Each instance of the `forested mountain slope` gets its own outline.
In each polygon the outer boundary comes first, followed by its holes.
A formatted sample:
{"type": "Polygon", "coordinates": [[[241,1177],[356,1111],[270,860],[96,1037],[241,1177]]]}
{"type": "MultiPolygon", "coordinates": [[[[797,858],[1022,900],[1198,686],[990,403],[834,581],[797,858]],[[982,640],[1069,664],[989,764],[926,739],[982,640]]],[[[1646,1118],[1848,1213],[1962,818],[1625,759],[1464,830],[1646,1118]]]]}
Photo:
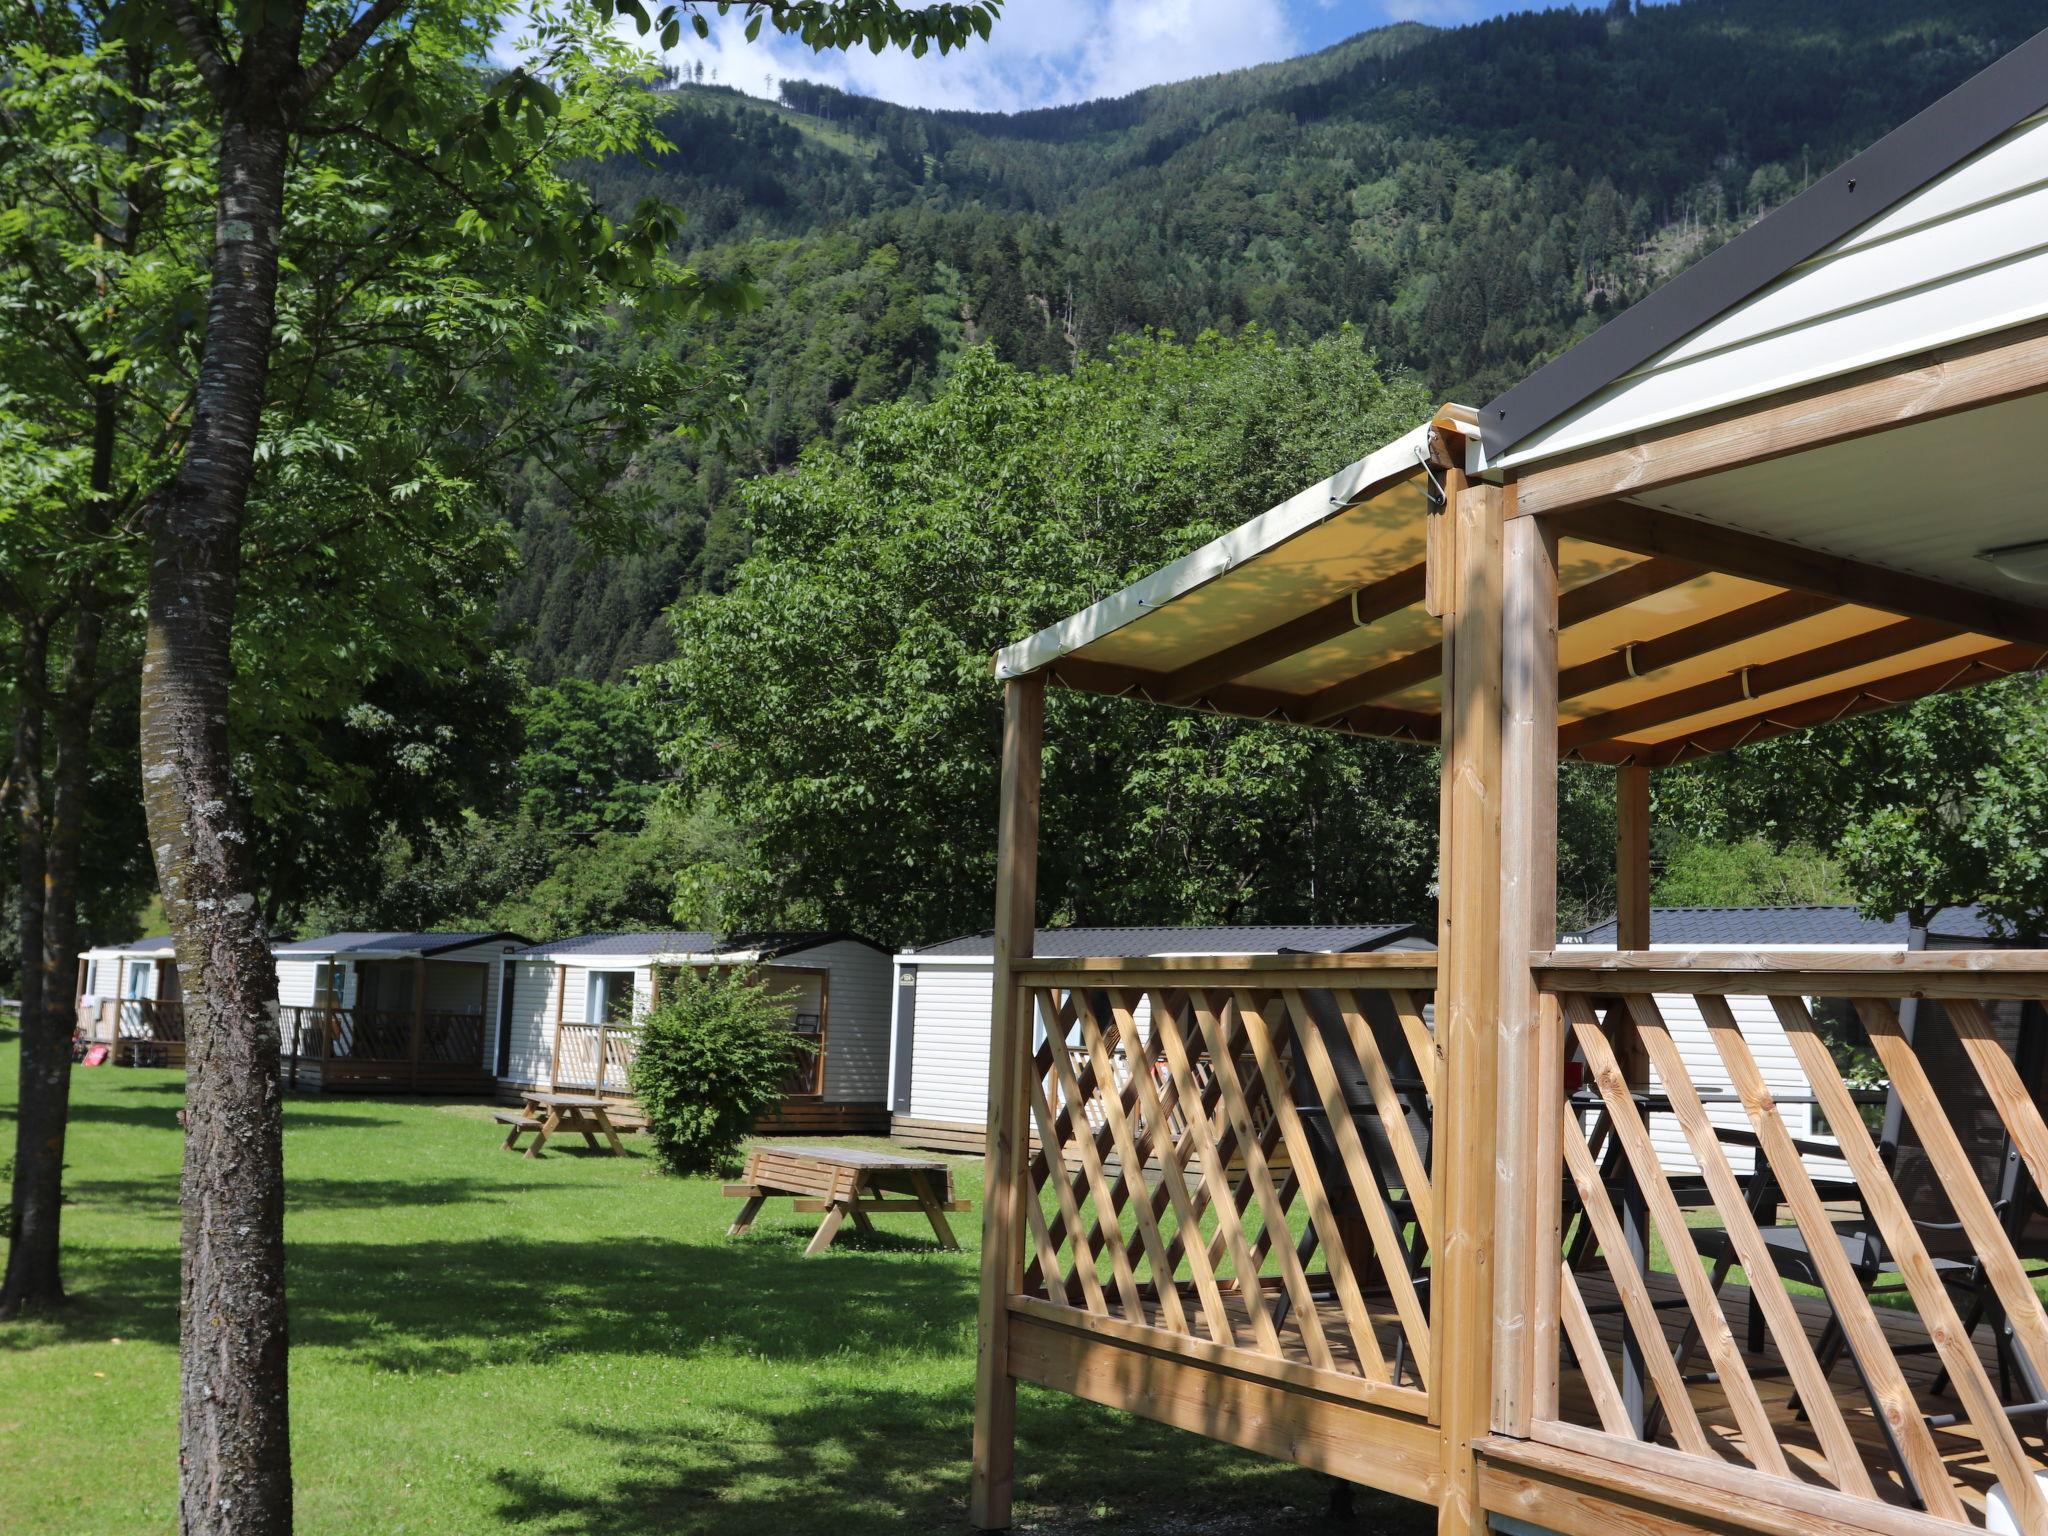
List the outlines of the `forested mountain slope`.
{"type": "Polygon", "coordinates": [[[678,592],[718,586],[746,547],[732,488],[742,478],[789,465],[806,442],[837,436],[850,409],[924,393],[961,348],[986,340],[1009,362],[1054,370],[1132,330],[1265,327],[1299,339],[1354,325],[1387,362],[1418,373],[1435,396],[1481,400],[2011,47],[2041,25],[2039,8],[2008,0],[1688,0],[1668,6],[1525,14],[1449,31],[1407,25],[1365,34],[1310,56],[1098,102],[1009,116],[913,111],[791,81],[775,105],[695,81],[672,89],[664,129],[675,150],[650,161],[588,166],[590,183],[617,206],[654,194],[686,210],[695,262],[712,273],[751,273],[765,300],[754,312],[700,328],[694,345],[745,380],[751,441],[737,458],[678,441],[638,466],[659,512],[644,550],[581,560],[568,514],[545,485],[518,512],[522,567],[504,596],[503,619],[538,677],[612,677],[668,651],[660,612],[678,592]]]}

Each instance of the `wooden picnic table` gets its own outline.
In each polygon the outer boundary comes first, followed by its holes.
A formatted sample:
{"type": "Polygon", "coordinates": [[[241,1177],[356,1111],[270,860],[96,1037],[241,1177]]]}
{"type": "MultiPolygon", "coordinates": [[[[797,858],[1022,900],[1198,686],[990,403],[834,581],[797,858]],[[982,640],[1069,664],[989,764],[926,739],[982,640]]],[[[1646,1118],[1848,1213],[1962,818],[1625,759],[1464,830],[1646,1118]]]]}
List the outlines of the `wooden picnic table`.
{"type": "Polygon", "coordinates": [[[769,1197],[790,1196],[797,1212],[823,1212],[824,1219],[805,1251],[806,1256],[818,1255],[833,1242],[849,1215],[862,1233],[872,1233],[871,1214],[924,1212],[941,1246],[956,1251],[959,1247],[944,1213],[970,1210],[970,1201],[953,1199],[950,1170],[945,1162],[842,1147],[817,1147],[762,1147],[750,1153],[741,1182],[723,1186],[724,1195],[746,1200],[729,1231],[729,1237],[743,1235],[769,1197]]]}
{"type": "Polygon", "coordinates": [[[611,1101],[594,1095],[537,1090],[522,1092],[523,1108],[517,1112],[498,1112],[493,1118],[509,1127],[504,1144],[507,1151],[518,1151],[518,1137],[531,1130],[535,1137],[523,1154],[528,1158],[537,1158],[550,1137],[564,1133],[582,1133],[589,1148],[599,1150],[598,1135],[606,1136],[615,1155],[625,1155],[625,1148],[610,1117],[611,1101]]]}

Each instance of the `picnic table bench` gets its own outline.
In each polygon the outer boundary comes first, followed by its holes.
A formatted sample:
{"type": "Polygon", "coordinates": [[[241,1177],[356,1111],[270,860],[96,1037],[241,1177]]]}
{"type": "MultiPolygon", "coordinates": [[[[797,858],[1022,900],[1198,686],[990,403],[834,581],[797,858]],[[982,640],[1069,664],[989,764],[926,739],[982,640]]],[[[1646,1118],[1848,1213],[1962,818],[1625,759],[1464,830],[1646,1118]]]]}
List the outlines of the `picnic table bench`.
{"type": "Polygon", "coordinates": [[[950,1169],[944,1162],[849,1148],[829,1147],[762,1147],[750,1153],[741,1182],[724,1185],[723,1194],[746,1201],[727,1234],[736,1237],[745,1232],[769,1197],[790,1196],[797,1212],[824,1212],[824,1219],[804,1252],[807,1257],[820,1253],[833,1242],[849,1215],[862,1233],[872,1233],[871,1214],[924,1212],[941,1246],[956,1251],[959,1247],[944,1213],[970,1210],[970,1201],[953,1199],[950,1169]]]}
{"type": "Polygon", "coordinates": [[[494,1120],[509,1127],[504,1146],[507,1151],[518,1151],[518,1137],[532,1131],[535,1137],[523,1154],[528,1158],[537,1158],[550,1137],[561,1133],[581,1133],[591,1150],[598,1150],[598,1134],[607,1137],[614,1155],[625,1155],[625,1149],[610,1115],[611,1102],[599,1096],[537,1090],[522,1092],[523,1109],[494,1113],[494,1120]]]}

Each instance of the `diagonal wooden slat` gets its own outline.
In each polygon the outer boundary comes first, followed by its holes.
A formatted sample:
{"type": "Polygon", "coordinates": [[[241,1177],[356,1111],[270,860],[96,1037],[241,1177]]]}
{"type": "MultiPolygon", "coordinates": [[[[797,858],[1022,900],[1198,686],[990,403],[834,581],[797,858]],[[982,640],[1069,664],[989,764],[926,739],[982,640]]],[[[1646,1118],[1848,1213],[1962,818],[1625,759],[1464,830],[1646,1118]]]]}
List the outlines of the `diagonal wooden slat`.
{"type": "Polygon", "coordinates": [[[1679,1448],[1698,1455],[1712,1455],[1696,1410],[1676,1370],[1659,1318],[1612,1209],[1608,1190],[1600,1178],[1596,1162],[1576,1117],[1563,1118],[1561,1136],[1566,1165],[1597,1246],[1607,1266],[1626,1319],[1640,1345],[1649,1375],[1679,1448]]]}
{"type": "Polygon", "coordinates": [[[1080,1132],[1085,1123],[1084,1100],[1072,1061],[1065,1049],[1055,1048],[1052,1062],[1067,1106],[1075,1120],[1074,1144],[1080,1156],[1083,1175],[1095,1205],[1096,1221],[1094,1229],[1110,1260],[1114,1281],[1126,1315],[1132,1321],[1149,1325],[1150,1316],[1142,1301],[1118,1218],[1119,1207],[1112,1199],[1109,1182],[1094,1137],[1080,1132]]]}
{"type": "MultiPolygon", "coordinates": [[[[1245,1177],[1259,1205],[1263,1226],[1262,1241],[1276,1256],[1282,1280],[1291,1302],[1291,1314],[1312,1364],[1324,1369],[1337,1369],[1311,1290],[1288,1238],[1287,1206],[1280,1196],[1253,1120],[1218,1018],[1207,999],[1197,996],[1193,1001],[1194,1015],[1208,1053],[1224,1106],[1245,1157],[1245,1177]]],[[[1262,1245],[1251,1270],[1251,1283],[1255,1283],[1267,1249],[1262,1245]]]]}
{"type": "MultiPolygon", "coordinates": [[[[1112,1001],[1111,1014],[1127,1060],[1131,1062],[1146,1138],[1158,1151],[1162,1183],[1181,1231],[1199,1232],[1199,1218],[1172,1147],[1166,1144],[1170,1138],[1168,1115],[1151,1075],[1152,1056],[1138,1035],[1131,1008],[1119,1001],[1112,1001]]],[[[1181,1245],[1212,1340],[1233,1346],[1237,1339],[1208,1257],[1206,1243],[1181,1245]]],[[[1175,1255],[1161,1254],[1162,1286],[1171,1286],[1178,1271],[1175,1255]]],[[[1159,1033],[1155,1015],[1155,1037],[1159,1033]]]]}
{"type": "MultiPolygon", "coordinates": [[[[1059,1121],[1047,1096],[1044,1074],[1031,1074],[1028,1085],[1030,1111],[1038,1128],[1041,1144],[1051,1152],[1053,1170],[1045,1181],[1053,1186],[1065,1233],[1071,1234],[1074,1247],[1073,1266],[1063,1289],[1069,1296],[1077,1285],[1090,1312],[1107,1316],[1108,1306],[1099,1281],[1096,1253],[1086,1235],[1079,1208],[1080,1194],[1066,1176],[1059,1121]]],[[[1049,1234],[1038,1264],[1050,1292],[1051,1278],[1059,1274],[1056,1240],[1049,1234]]],[[[1041,1203],[1035,1198],[1024,1202],[1029,1206],[1041,1203]]]]}
{"type": "Polygon", "coordinates": [[[1308,1064],[1311,1080],[1331,1127],[1340,1158],[1371,1237],[1380,1266],[1407,1339],[1409,1355],[1425,1388],[1432,1374],[1431,1337],[1426,1314],[1408,1270],[1408,1260],[1386,1206],[1384,1194],[1376,1179],[1326,1046],[1299,989],[1288,988],[1282,994],[1300,1052],[1308,1064]]]}
{"type": "Polygon", "coordinates": [[[1890,1430],[1906,1469],[1932,1514],[1951,1520],[1963,1519],[1962,1509],[1940,1454],[1862,1284],[1839,1244],[1832,1221],[1774,1102],[1771,1091],[1725,997],[1703,993],[1694,999],[1776,1182],[1806,1242],[1825,1292],[1879,1415],[1890,1430]]]}
{"type": "Polygon", "coordinates": [[[1621,1393],[1569,1264],[1560,1260],[1559,1311],[1562,1324],[1592,1399],[1603,1431],[1625,1438],[1635,1438],[1621,1393]]]}
{"type": "Polygon", "coordinates": [[[1425,1093],[1433,1100],[1437,1096],[1438,1064],[1435,1039],[1417,998],[1410,992],[1398,989],[1389,991],[1387,995],[1399,1019],[1425,1093]]]}
{"type": "MultiPolygon", "coordinates": [[[[1062,1002],[1055,992],[1040,990],[1031,993],[1043,1027],[1044,1038],[1035,1045],[1032,1065],[1036,1077],[1043,1083],[1052,1073],[1051,1051],[1062,1048],[1066,1033],[1072,1024],[1071,1001],[1062,1002]]],[[[1067,1166],[1059,1151],[1067,1136],[1066,1113],[1062,1103],[1052,1133],[1039,1126],[1039,1145],[1028,1160],[1027,1182],[1033,1187],[1042,1187],[1050,1177],[1067,1177],[1067,1166]]],[[[1063,1212],[1056,1211],[1048,1227],[1055,1254],[1064,1246],[1069,1236],[1063,1212]]],[[[1041,1264],[1035,1256],[1026,1269],[1026,1287],[1036,1284],[1041,1264]]],[[[1077,1280],[1070,1274],[1067,1291],[1070,1300],[1076,1293],[1077,1280]]],[[[1077,1174],[1073,1183],[1076,1203],[1081,1199],[1082,1185],[1077,1174]]],[[[1084,1079],[1084,1087],[1092,1088],[1092,1066],[1084,1079]]]]}
{"type": "Polygon", "coordinates": [[[1976,1071],[2038,1190],[2048,1192],[2048,1126],[2013,1061],[1998,1041],[1993,1020],[1981,1002],[1957,999],[1944,1002],[1944,1010],[1963,1049],[1976,1071]]]}
{"type": "Polygon", "coordinates": [[[1335,993],[1335,1001],[1355,1055],[1363,1071],[1403,1181],[1404,1191],[1413,1208],[1427,1248],[1433,1252],[1436,1242],[1435,1206],[1426,1159],[1422,1156],[1370,1022],[1360,1005],[1357,993],[1349,990],[1335,993]]]}
{"type": "Polygon", "coordinates": [[[1052,1287],[1056,1285],[1064,1292],[1065,1277],[1052,1244],[1041,1197],[1042,1186],[1034,1186],[1022,1202],[1037,1261],[1032,1274],[1026,1277],[1022,1294],[1050,1298],[1052,1287]]]}
{"type": "Polygon", "coordinates": [[[1281,1064],[1278,1045],[1267,1022],[1265,1004],[1247,992],[1239,992],[1237,1002],[1271,1110],[1279,1119],[1291,1170],[1300,1183],[1312,1230],[1324,1252],[1325,1264],[1364,1373],[1373,1380],[1392,1381],[1344,1241],[1344,1235],[1315,1163],[1314,1149],[1293,1102],[1288,1077],[1281,1064]]]}
{"type": "MultiPolygon", "coordinates": [[[[1221,1106],[1221,1088],[1212,1069],[1203,1090],[1203,1104],[1210,1117],[1209,1129],[1216,1146],[1220,1165],[1227,1174],[1237,1150],[1237,1130],[1221,1106]]],[[[1242,1234],[1244,1217],[1254,1198],[1250,1174],[1242,1169],[1230,1193],[1229,1208],[1235,1213],[1242,1234]]],[[[1219,1006],[1213,998],[1209,1005],[1217,1010],[1232,1052],[1241,1052],[1243,1033],[1227,1000],[1219,1006]]],[[[1259,1152],[1270,1162],[1278,1140],[1278,1125],[1269,1117],[1259,1131],[1259,1152]]],[[[1212,1266],[1220,1265],[1224,1251],[1226,1231],[1220,1214],[1217,1229],[1207,1240],[1212,1266]]],[[[1263,1263],[1264,1247],[1252,1249],[1252,1272],[1256,1275],[1263,1263]]],[[[1294,1193],[1291,1186],[1283,1184],[1280,1200],[1283,1208],[1290,1208],[1294,1193]]],[[[1186,1044],[1185,1033],[1177,1036],[1186,1044]]]]}
{"type": "MultiPolygon", "coordinates": [[[[1132,1083],[1112,1084],[1107,1092],[1098,1078],[1095,1061],[1088,1057],[1076,1071],[1084,1096],[1078,1122],[1092,1139],[1097,1160],[1107,1159],[1113,1143],[1109,1124],[1091,1125],[1084,1111],[1088,1103],[1100,1103],[1113,1091],[1121,1108],[1127,1113],[1135,1103],[1136,1088],[1132,1083]]],[[[1078,989],[1069,989],[1061,1005],[1057,1022],[1063,1026],[1057,1039],[1062,1055],[1066,1053],[1065,1034],[1077,1021],[1078,989]]],[[[1121,1167],[1111,1186],[1112,1209],[1120,1212],[1131,1193],[1131,1172],[1121,1167]]],[[[1104,1247],[1103,1210],[1097,1209],[1088,1234],[1091,1247],[1104,1247]]],[[[1075,1175],[1074,1186],[1077,1204],[1087,1187],[1085,1168],[1075,1175]]],[[[1165,1205],[1163,1192],[1153,1201],[1154,1216],[1165,1205]]],[[[1063,1106],[1061,1122],[1063,1132],[1068,1129],[1068,1112],[1063,1106]]],[[[1062,1234],[1056,1227],[1054,1233],[1056,1248],[1062,1234]]],[[[1074,1284],[1070,1278],[1069,1299],[1074,1295],[1074,1284]]]]}
{"type": "Polygon", "coordinates": [[[1842,1411],[1748,1205],[1742,1188],[1653,996],[1642,994],[1627,999],[1641,1039],[1703,1176],[1710,1195],[1746,1275],[1752,1305],[1761,1310],[1804,1409],[1811,1420],[1834,1482],[1844,1491],[1874,1498],[1875,1490],[1842,1411]]]}
{"type": "MultiPolygon", "coordinates": [[[[1760,1470],[1779,1476],[1790,1476],[1780,1443],[1707,1275],[1614,1051],[1591,1008],[1581,996],[1567,996],[1562,1004],[1634,1174],[1688,1306],[1701,1343],[1715,1367],[1742,1436],[1744,1450],[1760,1470]]],[[[1654,1350],[1662,1345],[1661,1335],[1645,1344],[1654,1350]]]]}
{"type": "MultiPolygon", "coordinates": [[[[1119,1198],[1118,1211],[1128,1206],[1149,1265],[1155,1292],[1166,1327],[1176,1333],[1189,1331],[1174,1272],[1169,1263],[1144,1180],[1148,1157],[1118,1100],[1104,1094],[1100,1102],[1119,1160],[1124,1192],[1119,1198]]],[[[1094,1002],[1084,994],[1079,1009],[1083,1044],[1095,1066],[1097,1082],[1114,1079],[1112,1058],[1094,1002]]],[[[1130,1060],[1134,1100],[1141,1070],[1139,1063],[1130,1060]]]]}
{"type": "MultiPolygon", "coordinates": [[[[1163,1181],[1155,1188],[1146,1188],[1142,1170],[1136,1170],[1136,1189],[1141,1190],[1155,1222],[1159,1221],[1169,1204],[1168,1193],[1163,1181]]],[[[1191,1141],[1183,1134],[1176,1139],[1171,1135],[1161,1142],[1161,1157],[1172,1157],[1176,1169],[1184,1173],[1193,1150],[1191,1141]]],[[[1133,1195],[1134,1171],[1121,1165],[1112,1188],[1112,1195],[1120,1209],[1133,1195]]],[[[1171,1084],[1161,1092],[1154,1083],[1166,1122],[1170,1126],[1179,1108],[1178,1089],[1171,1084]]],[[[1120,1092],[1119,1100],[1127,1119],[1136,1111],[1139,1088],[1134,1074],[1120,1092]]],[[[1181,1256],[1180,1235],[1177,1230],[1167,1249],[1167,1270],[1177,1275],[1181,1256]]],[[[1110,1130],[1106,1119],[1097,1140],[1098,1155],[1105,1155],[1110,1144],[1110,1130]]],[[[1123,1006],[1132,1008],[1141,991],[1126,994],[1123,1006]]],[[[1094,1070],[1092,1057],[1087,1071],[1092,1075],[1094,1070]]]]}
{"type": "MultiPolygon", "coordinates": [[[[1198,1234],[1201,1209],[1213,1209],[1216,1215],[1216,1241],[1204,1246],[1212,1266],[1217,1246],[1227,1251],[1247,1308],[1256,1345],[1262,1352],[1278,1357],[1282,1351],[1245,1238],[1241,1206],[1234,1202],[1226,1165],[1227,1154],[1213,1132],[1205,1105],[1203,1112],[1187,1114],[1188,1133],[1200,1164],[1205,1201],[1183,1225],[1185,1232],[1198,1234]]],[[[1206,1090],[1197,1087],[1194,1065],[1182,1036],[1178,1013],[1170,1009],[1161,995],[1152,997],[1153,1034],[1164,1054],[1169,1073],[1184,1105],[1205,1103],[1215,1085],[1206,1090]]]]}
{"type": "Polygon", "coordinates": [[[1911,1043],[1905,1038],[1893,1005],[1885,999],[1860,998],[1854,1004],[1874,1047],[1920,1138],[1921,1145],[1990,1282],[2018,1342],[2034,1364],[2037,1376],[2048,1371],[2048,1316],[1981,1181],[1911,1043]]]}
{"type": "Polygon", "coordinates": [[[2020,1445],[2000,1399],[1876,1147],[1836,1069],[1803,997],[1772,995],[1771,1002],[1806,1075],[1819,1107],[1834,1130],[1843,1156],[1884,1239],[1885,1245],[1923,1319],[1965,1414],[1980,1439],[1986,1459],[2010,1502],[2022,1531],[2048,1531],[2048,1504],[2035,1480],[2033,1464],[2020,1445]]]}

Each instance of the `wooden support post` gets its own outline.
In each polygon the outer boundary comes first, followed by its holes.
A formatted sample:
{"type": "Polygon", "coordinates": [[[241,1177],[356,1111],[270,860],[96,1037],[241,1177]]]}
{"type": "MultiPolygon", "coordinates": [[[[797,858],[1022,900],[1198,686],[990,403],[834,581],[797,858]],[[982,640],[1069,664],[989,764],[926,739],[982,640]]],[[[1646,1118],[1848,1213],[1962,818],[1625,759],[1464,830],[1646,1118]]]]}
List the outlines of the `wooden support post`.
{"type": "MultiPolygon", "coordinates": [[[[1628,763],[1617,770],[1617,950],[1624,951],[1647,950],[1651,947],[1650,838],[1651,770],[1646,766],[1628,763]]],[[[1649,1084],[1648,1058],[1625,1014],[1615,1040],[1616,1053],[1627,1082],[1637,1087],[1649,1084]]]]}
{"type": "Polygon", "coordinates": [[[1437,1354],[1430,1401],[1439,1426],[1442,1473],[1439,1536],[1481,1536],[1485,1527],[1471,1442],[1489,1431],[1491,1412],[1495,1166],[1497,1131],[1502,825],[1501,791],[1503,535],[1504,492],[1497,486],[1465,484],[1462,472],[1448,473],[1450,542],[1455,574],[1444,619],[1446,669],[1441,826],[1439,983],[1436,998],[1436,1045],[1442,1061],[1433,1150],[1441,1236],[1432,1264],[1431,1323],[1437,1354]]]}
{"type": "Polygon", "coordinates": [[[557,991],[555,1011],[555,1026],[550,1060],[548,1085],[551,1091],[559,1088],[559,1061],[565,1012],[566,981],[568,966],[557,963],[557,991]]]}
{"type": "Polygon", "coordinates": [[[984,1213],[970,1520],[980,1530],[1009,1528],[1014,1480],[1015,1384],[1009,1361],[1009,1302],[1022,1289],[1024,1208],[1028,1146],[1025,1093],[1032,1050],[1033,1006],[1015,979],[1017,970],[1031,958],[1034,945],[1044,678],[1033,675],[1006,683],[998,832],[992,1007],[983,1202],[984,1213]]]}
{"type": "Polygon", "coordinates": [[[1503,533],[1500,916],[1499,921],[1499,1053],[1492,1422],[1495,1432],[1526,1437],[1535,1418],[1556,1416],[1563,1036],[1556,1000],[1538,992],[1529,956],[1556,943],[1557,713],[1557,535],[1542,519],[1511,519],[1503,533]]]}

